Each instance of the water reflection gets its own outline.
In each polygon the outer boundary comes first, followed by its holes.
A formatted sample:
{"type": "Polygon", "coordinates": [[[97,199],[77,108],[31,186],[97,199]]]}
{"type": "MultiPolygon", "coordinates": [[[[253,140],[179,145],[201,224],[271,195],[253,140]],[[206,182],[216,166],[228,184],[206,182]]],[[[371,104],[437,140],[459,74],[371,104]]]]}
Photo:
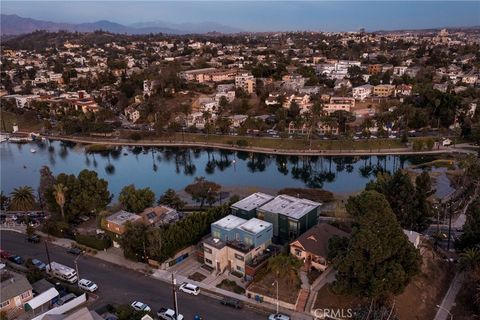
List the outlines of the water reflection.
{"type": "Polygon", "coordinates": [[[432,160],[435,156],[363,156],[351,157],[329,156],[293,156],[261,154],[252,152],[193,148],[175,148],[167,147],[153,148],[136,146],[132,147],[119,147],[101,149],[97,152],[87,152],[83,145],[56,141],[39,143],[37,152],[32,154],[28,145],[4,143],[0,146],[1,150],[2,178],[1,182],[2,190],[9,192],[15,187],[26,184],[37,188],[39,177],[38,173],[41,165],[48,165],[56,175],[61,172],[78,174],[82,169],[96,170],[98,174],[108,180],[111,191],[116,194],[125,185],[133,183],[140,187],[150,186],[158,195],[169,188],[182,189],[197,176],[203,176],[222,185],[254,186],[275,188],[300,187],[322,188],[338,192],[350,192],[362,190],[366,183],[381,172],[392,172],[412,163],[419,163],[432,160]],[[28,172],[21,170],[23,166],[29,168],[28,172]]]}

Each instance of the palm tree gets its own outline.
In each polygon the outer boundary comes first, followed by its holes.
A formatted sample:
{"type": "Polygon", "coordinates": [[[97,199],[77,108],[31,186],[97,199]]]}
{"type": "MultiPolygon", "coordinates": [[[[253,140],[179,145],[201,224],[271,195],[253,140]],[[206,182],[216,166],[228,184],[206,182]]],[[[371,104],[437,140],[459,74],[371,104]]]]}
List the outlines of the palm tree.
{"type": "Polygon", "coordinates": [[[56,203],[58,204],[61,210],[62,219],[65,220],[64,208],[65,202],[65,194],[68,189],[62,184],[60,183],[54,185],[54,191],[53,191],[55,198],[56,203]]]}
{"type": "Polygon", "coordinates": [[[10,210],[17,211],[25,211],[32,210],[35,206],[35,201],[34,192],[32,188],[28,186],[23,186],[14,189],[10,196],[10,210]]]}
{"type": "Polygon", "coordinates": [[[466,249],[461,253],[460,254],[460,262],[463,268],[467,270],[472,270],[480,266],[480,252],[478,249],[474,248],[468,248],[470,249],[466,249]]]}

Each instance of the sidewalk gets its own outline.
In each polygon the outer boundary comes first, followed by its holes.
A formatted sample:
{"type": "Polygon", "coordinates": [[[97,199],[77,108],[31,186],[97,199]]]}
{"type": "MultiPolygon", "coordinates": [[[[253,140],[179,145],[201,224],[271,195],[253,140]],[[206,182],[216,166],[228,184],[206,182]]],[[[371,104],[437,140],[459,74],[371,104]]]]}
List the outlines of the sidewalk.
{"type": "Polygon", "coordinates": [[[442,301],[434,319],[435,320],[446,320],[450,318],[450,311],[453,306],[455,302],[456,297],[463,283],[464,277],[464,273],[462,272],[456,274],[452,281],[448,290],[442,301]]]}
{"type": "MultiPolygon", "coordinates": [[[[155,269],[143,263],[130,261],[124,257],[120,248],[110,248],[104,251],[98,251],[93,257],[130,269],[147,274],[154,278],[170,284],[171,282],[171,271],[155,269]]],[[[181,284],[183,282],[188,282],[197,285],[202,289],[201,293],[212,298],[220,300],[225,296],[231,297],[240,300],[256,309],[262,310],[268,313],[275,313],[276,309],[276,306],[265,302],[261,303],[242,295],[237,294],[223,289],[218,288],[213,284],[200,283],[192,280],[184,276],[177,275],[175,276],[177,284],[181,284]]],[[[38,232],[43,237],[51,243],[65,248],[69,248],[77,242],[69,239],[57,238],[38,232]]],[[[280,307],[279,312],[291,315],[293,320],[311,320],[312,317],[304,313],[297,312],[280,307]]]]}

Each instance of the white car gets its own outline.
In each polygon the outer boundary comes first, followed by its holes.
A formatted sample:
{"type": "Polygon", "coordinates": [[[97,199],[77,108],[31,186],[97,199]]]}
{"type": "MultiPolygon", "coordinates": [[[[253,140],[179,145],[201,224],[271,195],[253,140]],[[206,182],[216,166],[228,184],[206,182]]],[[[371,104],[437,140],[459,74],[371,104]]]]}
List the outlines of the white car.
{"type": "Polygon", "coordinates": [[[278,313],[279,314],[270,314],[268,318],[270,320],[290,320],[291,318],[287,315],[282,314],[278,313]]]}
{"type": "Polygon", "coordinates": [[[138,301],[134,301],[131,305],[133,309],[137,310],[138,311],[143,311],[150,312],[151,310],[151,308],[147,305],[143,303],[138,301]]]}
{"type": "Polygon", "coordinates": [[[94,292],[99,289],[98,288],[97,284],[96,284],[92,281],[85,279],[81,279],[78,283],[79,288],[86,291],[90,292],[94,292]]]}
{"type": "Polygon", "coordinates": [[[179,290],[180,290],[188,294],[197,295],[200,293],[200,289],[198,286],[185,282],[180,286],[179,290]]]}

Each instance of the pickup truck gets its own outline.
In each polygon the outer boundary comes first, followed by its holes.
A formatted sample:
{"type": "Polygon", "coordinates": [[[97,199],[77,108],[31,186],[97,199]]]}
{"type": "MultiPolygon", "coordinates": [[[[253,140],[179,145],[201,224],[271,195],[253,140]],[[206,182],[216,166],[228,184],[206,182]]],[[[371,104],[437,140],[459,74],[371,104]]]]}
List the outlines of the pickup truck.
{"type": "Polygon", "coordinates": [[[184,319],[183,315],[180,314],[179,313],[177,317],[174,316],[176,315],[174,310],[166,308],[162,308],[157,312],[157,316],[159,319],[170,320],[182,320],[184,319]]]}

